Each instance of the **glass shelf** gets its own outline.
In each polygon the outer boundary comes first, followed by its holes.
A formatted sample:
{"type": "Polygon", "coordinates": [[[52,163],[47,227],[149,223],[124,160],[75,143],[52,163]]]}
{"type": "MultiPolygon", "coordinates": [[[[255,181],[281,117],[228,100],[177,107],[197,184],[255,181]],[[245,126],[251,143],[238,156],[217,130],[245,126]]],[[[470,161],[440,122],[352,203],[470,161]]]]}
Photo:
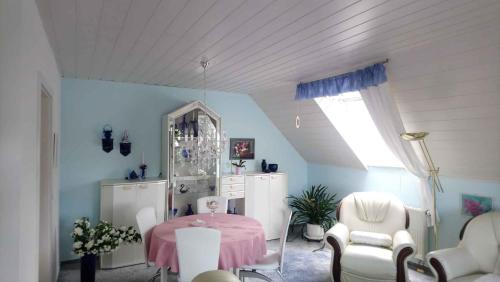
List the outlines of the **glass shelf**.
{"type": "Polygon", "coordinates": [[[190,191],[183,193],[176,191],[175,190],[175,194],[177,197],[185,195],[185,196],[199,194],[208,194],[206,195],[211,194],[216,192],[210,190],[206,190],[204,191],[192,191],[192,192],[190,191]]]}
{"type": "Polygon", "coordinates": [[[191,176],[174,176],[174,181],[190,181],[205,180],[217,177],[214,175],[205,175],[195,176],[189,175],[191,176]]]}

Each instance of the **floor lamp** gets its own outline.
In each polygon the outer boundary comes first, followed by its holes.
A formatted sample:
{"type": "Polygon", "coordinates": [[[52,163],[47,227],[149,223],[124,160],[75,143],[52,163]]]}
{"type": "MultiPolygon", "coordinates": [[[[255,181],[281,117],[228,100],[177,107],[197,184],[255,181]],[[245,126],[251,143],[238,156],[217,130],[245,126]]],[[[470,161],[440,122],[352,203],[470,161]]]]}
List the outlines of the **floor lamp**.
{"type": "Polygon", "coordinates": [[[433,200],[434,222],[434,236],[435,248],[438,249],[438,244],[439,224],[437,218],[436,193],[436,191],[440,192],[444,191],[441,184],[438,174],[439,172],[439,168],[436,168],[430,154],[425,142],[425,137],[430,133],[424,132],[417,132],[415,133],[402,133],[401,136],[402,139],[408,141],[414,141],[418,142],[428,166],[432,182],[433,200]]]}

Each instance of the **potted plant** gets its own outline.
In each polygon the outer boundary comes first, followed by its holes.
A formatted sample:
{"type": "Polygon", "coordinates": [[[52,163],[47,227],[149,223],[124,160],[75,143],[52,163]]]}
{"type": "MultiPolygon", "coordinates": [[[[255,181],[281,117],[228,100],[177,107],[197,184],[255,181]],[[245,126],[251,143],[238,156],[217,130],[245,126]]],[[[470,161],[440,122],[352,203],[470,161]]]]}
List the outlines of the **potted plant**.
{"type": "Polygon", "coordinates": [[[244,165],[246,161],[241,160],[240,159],[238,163],[234,162],[230,163],[235,167],[235,173],[236,175],[240,175],[241,173],[241,169],[247,167],[244,165]]]}
{"type": "Polygon", "coordinates": [[[73,253],[81,257],[80,260],[81,265],[80,274],[80,278],[82,282],[95,282],[96,258],[98,255],[110,253],[118,249],[121,244],[140,243],[141,241],[141,235],[131,226],[122,226],[118,228],[112,226],[111,224],[101,220],[94,228],[91,228],[90,221],[86,216],[73,222],[74,228],[71,234],[73,241],[73,253]]]}
{"type": "Polygon", "coordinates": [[[287,197],[292,200],[289,205],[294,209],[293,220],[293,224],[306,224],[306,238],[316,240],[321,240],[324,234],[324,230],[329,228],[334,224],[335,220],[334,215],[336,207],[339,202],[335,200],[336,194],[331,194],[327,192],[328,187],[320,184],[303,191],[300,195],[296,196],[294,195],[287,197]]]}

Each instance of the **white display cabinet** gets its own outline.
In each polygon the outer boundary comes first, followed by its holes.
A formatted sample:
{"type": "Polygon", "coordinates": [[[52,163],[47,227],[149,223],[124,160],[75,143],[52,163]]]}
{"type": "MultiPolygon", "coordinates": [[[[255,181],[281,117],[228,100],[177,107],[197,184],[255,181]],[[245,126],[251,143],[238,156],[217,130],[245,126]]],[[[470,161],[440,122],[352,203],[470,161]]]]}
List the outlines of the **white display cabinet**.
{"type": "Polygon", "coordinates": [[[218,194],[220,185],[220,168],[221,164],[220,153],[222,149],[220,145],[221,135],[221,118],[213,111],[200,101],[194,101],[164,116],[162,122],[162,174],[168,178],[167,220],[177,216],[185,215],[189,204],[195,213],[197,198],[218,194]]]}

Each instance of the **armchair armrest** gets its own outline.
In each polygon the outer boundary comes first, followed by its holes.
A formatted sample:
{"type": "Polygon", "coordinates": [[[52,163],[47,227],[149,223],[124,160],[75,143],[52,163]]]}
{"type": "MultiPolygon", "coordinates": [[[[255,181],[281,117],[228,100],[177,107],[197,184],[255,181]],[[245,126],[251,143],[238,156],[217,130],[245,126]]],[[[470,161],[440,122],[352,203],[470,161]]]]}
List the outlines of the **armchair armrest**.
{"type": "Polygon", "coordinates": [[[427,254],[427,260],[434,274],[438,279],[439,282],[443,282],[462,276],[468,275],[473,273],[479,271],[479,266],[466,248],[460,247],[451,248],[433,251],[427,254]]]}
{"type": "Polygon", "coordinates": [[[349,242],[349,230],[347,226],[341,223],[337,223],[324,234],[324,239],[333,250],[331,266],[331,275],[333,282],[339,282],[342,280],[340,279],[341,267],[340,262],[341,256],[349,242]]]}
{"type": "Polygon", "coordinates": [[[341,223],[336,223],[335,225],[326,232],[324,236],[324,240],[335,250],[336,245],[335,247],[332,243],[332,239],[336,241],[340,249],[341,254],[342,253],[349,242],[349,230],[347,226],[341,223]]]}
{"type": "Polygon", "coordinates": [[[397,271],[397,277],[396,281],[401,282],[410,281],[408,276],[407,267],[407,262],[410,257],[414,256],[416,248],[416,246],[409,232],[405,230],[399,230],[394,234],[393,239],[393,247],[392,245],[393,253],[393,260],[396,265],[397,271]]]}
{"type": "Polygon", "coordinates": [[[393,262],[397,262],[399,256],[403,250],[408,254],[405,258],[415,254],[416,248],[416,246],[409,232],[405,230],[399,230],[394,234],[393,239],[393,247],[392,245],[393,253],[393,262]]]}

